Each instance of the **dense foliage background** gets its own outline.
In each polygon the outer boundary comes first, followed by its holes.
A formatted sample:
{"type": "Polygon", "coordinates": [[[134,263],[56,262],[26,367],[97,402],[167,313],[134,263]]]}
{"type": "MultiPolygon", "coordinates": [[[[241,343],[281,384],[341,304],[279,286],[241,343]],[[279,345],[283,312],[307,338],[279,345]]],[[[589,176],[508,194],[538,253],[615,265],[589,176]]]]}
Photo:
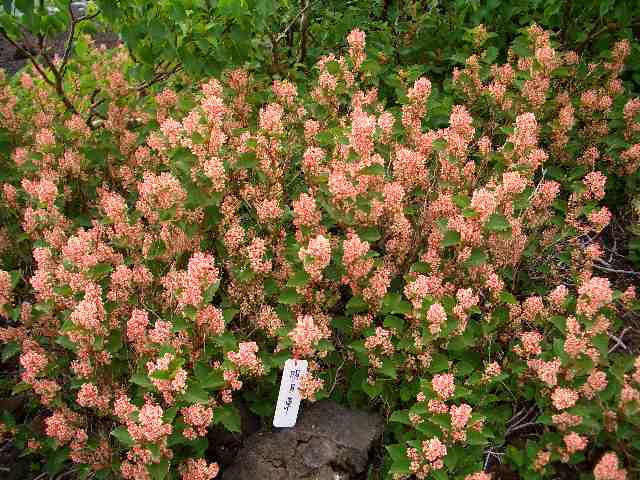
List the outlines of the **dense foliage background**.
{"type": "Polygon", "coordinates": [[[640,473],[640,375],[637,286],[640,266],[640,56],[638,2],[480,1],[427,2],[393,1],[95,1],[83,12],[66,2],[18,0],[0,15],[0,34],[29,61],[25,69],[0,84],[0,339],[3,343],[0,397],[19,395],[20,403],[1,414],[0,435],[24,452],[37,474],[108,478],[213,478],[219,472],[207,432],[214,425],[240,429],[239,403],[270,422],[282,363],[292,356],[311,360],[301,393],[311,401],[329,397],[343,404],[382,411],[387,419],[384,446],[369,478],[542,478],[631,479],[640,473]],[[109,50],[95,47],[89,34],[107,28],[120,34],[124,46],[109,50]]]}

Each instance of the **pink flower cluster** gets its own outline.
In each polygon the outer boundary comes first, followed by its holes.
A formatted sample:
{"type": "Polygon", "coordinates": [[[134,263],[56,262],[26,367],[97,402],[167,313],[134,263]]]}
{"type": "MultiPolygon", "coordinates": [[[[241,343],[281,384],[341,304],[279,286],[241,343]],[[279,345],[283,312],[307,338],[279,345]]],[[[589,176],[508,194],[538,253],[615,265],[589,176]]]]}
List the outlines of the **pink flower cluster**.
{"type": "Polygon", "coordinates": [[[192,440],[198,437],[204,437],[207,433],[207,429],[213,418],[213,412],[212,408],[203,406],[199,404],[195,404],[181,409],[182,414],[185,422],[188,426],[183,431],[183,435],[187,438],[192,440]]]}
{"type": "Polygon", "coordinates": [[[369,362],[373,368],[379,368],[383,365],[377,354],[377,348],[381,351],[383,355],[388,356],[392,355],[396,349],[391,341],[391,332],[380,327],[376,327],[375,334],[367,337],[365,341],[364,345],[368,352],[369,362]]]}
{"type": "Polygon", "coordinates": [[[436,437],[423,441],[419,452],[417,449],[411,448],[407,449],[407,456],[410,461],[410,471],[419,479],[425,479],[432,471],[442,469],[444,464],[442,459],[447,455],[447,447],[436,437]]]}
{"type": "Polygon", "coordinates": [[[239,368],[242,369],[246,369],[250,374],[258,376],[262,375],[264,372],[264,366],[256,354],[258,352],[259,348],[256,342],[240,342],[238,346],[238,352],[234,352],[232,351],[227,353],[227,358],[239,368]]]}
{"type": "Polygon", "coordinates": [[[594,469],[593,473],[596,480],[626,480],[627,476],[626,470],[620,467],[617,455],[613,452],[607,452],[602,457],[594,469]]]}
{"type": "Polygon", "coordinates": [[[309,241],[308,247],[301,248],[299,252],[299,257],[303,264],[305,270],[310,276],[313,281],[320,281],[322,278],[322,271],[329,265],[331,258],[331,246],[329,240],[321,235],[319,235],[309,241]]]}
{"type": "Polygon", "coordinates": [[[195,252],[189,260],[187,270],[185,271],[174,271],[170,272],[163,278],[162,282],[168,294],[173,294],[177,300],[179,306],[184,307],[188,305],[199,307],[202,305],[204,292],[219,281],[219,273],[212,255],[201,252],[195,252]]]}
{"type": "Polygon", "coordinates": [[[324,386],[324,381],[321,379],[313,376],[311,373],[308,372],[302,376],[299,381],[298,387],[300,394],[300,398],[308,400],[312,402],[316,400],[315,396],[324,386]]]}
{"type": "Polygon", "coordinates": [[[592,277],[581,285],[578,290],[579,297],[576,309],[576,313],[591,317],[603,307],[611,303],[613,293],[608,279],[600,277],[592,277]]]}
{"type": "Polygon", "coordinates": [[[427,320],[429,324],[429,329],[431,334],[435,335],[439,333],[443,325],[447,319],[447,315],[445,310],[443,306],[438,303],[433,303],[429,308],[427,312],[427,320]]]}
{"type": "Polygon", "coordinates": [[[216,477],[219,472],[219,467],[217,463],[208,464],[205,459],[195,459],[191,458],[186,461],[179,469],[182,480],[210,480],[216,477]]]}
{"type": "Polygon", "coordinates": [[[288,334],[294,344],[293,349],[294,355],[302,357],[311,357],[315,351],[317,342],[328,337],[328,334],[321,329],[314,321],[314,317],[308,314],[306,315],[297,316],[297,323],[295,328],[288,334]]]}
{"type": "Polygon", "coordinates": [[[432,379],[431,384],[434,391],[442,400],[446,400],[450,398],[454,393],[455,389],[454,378],[453,374],[446,373],[435,375],[432,379]]]}

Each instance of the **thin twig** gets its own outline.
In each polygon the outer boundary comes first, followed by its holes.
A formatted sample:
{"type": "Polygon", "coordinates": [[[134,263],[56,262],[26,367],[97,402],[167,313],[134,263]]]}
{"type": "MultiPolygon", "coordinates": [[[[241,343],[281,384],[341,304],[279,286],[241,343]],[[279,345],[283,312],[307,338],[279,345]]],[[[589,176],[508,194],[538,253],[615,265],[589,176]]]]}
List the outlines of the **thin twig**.
{"type": "Polygon", "coordinates": [[[77,110],[65,94],[64,89],[64,79],[60,71],[49,57],[46,51],[46,36],[40,34],[38,37],[40,52],[46,64],[53,74],[55,80],[53,85],[59,98],[64,104],[68,110],[77,115],[77,110]]]}
{"type": "Polygon", "coordinates": [[[623,343],[622,339],[626,333],[630,330],[631,330],[631,327],[627,327],[622,330],[622,331],[619,336],[619,337],[612,334],[609,334],[609,338],[613,339],[616,343],[616,344],[611,347],[608,351],[608,353],[612,353],[614,351],[619,347],[623,347],[625,350],[629,351],[629,348],[623,343]]]}
{"type": "Polygon", "coordinates": [[[72,6],[72,2],[69,2],[68,8],[68,12],[70,16],[71,20],[71,24],[69,30],[69,34],[67,38],[66,47],[63,56],[62,63],[60,69],[61,75],[64,75],[71,54],[77,25],[82,22],[87,20],[91,20],[95,18],[99,15],[100,11],[88,16],[86,15],[79,18],[75,18],[72,6]]]}
{"type": "Polygon", "coordinates": [[[329,392],[329,395],[331,395],[336,387],[339,376],[340,371],[342,368],[346,360],[343,360],[341,364],[336,370],[336,372],[333,384],[329,392]]]}
{"type": "Polygon", "coordinates": [[[512,423],[508,428],[505,434],[507,436],[516,431],[528,426],[537,424],[539,422],[531,422],[530,420],[536,416],[535,410],[535,406],[531,406],[526,413],[522,414],[522,411],[518,412],[507,424],[512,423]],[[533,414],[533,417],[530,415],[533,414]]]}
{"type": "Polygon", "coordinates": [[[37,61],[33,54],[24,48],[19,44],[11,39],[6,33],[4,29],[0,28],[0,35],[14,47],[27,57],[34,67],[38,72],[41,76],[45,82],[51,86],[55,86],[53,82],[44,71],[41,66],[37,61]]]}
{"type": "Polygon", "coordinates": [[[601,259],[598,259],[598,263],[594,264],[594,268],[604,271],[612,273],[624,274],[629,275],[640,276],[640,272],[629,270],[623,270],[619,269],[611,268],[610,264],[601,259]]]}
{"type": "MultiPolygon", "coordinates": [[[[276,44],[286,37],[287,34],[292,27],[303,14],[311,7],[316,5],[319,1],[319,0],[313,3],[308,3],[294,18],[285,29],[275,40],[276,44]]],[[[274,49],[275,47],[277,45],[274,45],[274,49]]]]}
{"type": "Polygon", "coordinates": [[[483,471],[486,471],[491,457],[494,456],[498,458],[498,462],[501,463],[501,457],[505,455],[505,453],[493,451],[494,446],[490,446],[488,450],[484,452],[486,456],[484,465],[483,467],[483,471]]]}
{"type": "Polygon", "coordinates": [[[131,91],[135,91],[140,92],[148,88],[155,83],[163,80],[167,78],[181,69],[182,65],[178,64],[174,66],[174,67],[167,71],[157,73],[153,78],[148,81],[136,86],[131,89],[131,91]]]}
{"type": "Polygon", "coordinates": [[[529,422],[509,428],[505,434],[506,437],[516,431],[532,426],[539,425],[539,422],[533,421],[534,422],[529,422]]]}

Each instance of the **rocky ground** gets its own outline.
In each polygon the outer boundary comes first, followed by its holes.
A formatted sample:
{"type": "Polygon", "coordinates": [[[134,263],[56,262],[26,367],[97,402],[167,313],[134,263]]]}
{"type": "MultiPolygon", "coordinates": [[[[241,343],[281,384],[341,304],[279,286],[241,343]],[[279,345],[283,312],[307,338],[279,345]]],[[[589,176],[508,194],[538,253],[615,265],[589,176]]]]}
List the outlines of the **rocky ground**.
{"type": "MultiPolygon", "coordinates": [[[[9,75],[12,75],[22,68],[26,64],[27,60],[25,55],[10,44],[4,37],[0,36],[0,69],[4,69],[9,75]]],[[[108,31],[98,31],[92,36],[97,45],[105,44],[109,49],[119,44],[120,40],[118,36],[112,32],[108,31]]],[[[64,47],[67,34],[63,34],[53,41],[53,46],[55,53],[62,55],[64,51],[64,47]]]]}

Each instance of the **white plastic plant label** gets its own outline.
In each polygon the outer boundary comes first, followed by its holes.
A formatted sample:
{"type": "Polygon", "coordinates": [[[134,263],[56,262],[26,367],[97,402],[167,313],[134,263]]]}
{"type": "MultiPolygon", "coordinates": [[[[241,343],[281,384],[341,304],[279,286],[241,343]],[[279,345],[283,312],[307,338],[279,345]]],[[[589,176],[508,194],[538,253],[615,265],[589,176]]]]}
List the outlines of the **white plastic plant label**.
{"type": "Polygon", "coordinates": [[[307,371],[308,362],[305,360],[288,359],[285,363],[274,417],[272,426],[281,428],[295,426],[297,419],[301,398],[298,387],[300,379],[307,371]]]}

